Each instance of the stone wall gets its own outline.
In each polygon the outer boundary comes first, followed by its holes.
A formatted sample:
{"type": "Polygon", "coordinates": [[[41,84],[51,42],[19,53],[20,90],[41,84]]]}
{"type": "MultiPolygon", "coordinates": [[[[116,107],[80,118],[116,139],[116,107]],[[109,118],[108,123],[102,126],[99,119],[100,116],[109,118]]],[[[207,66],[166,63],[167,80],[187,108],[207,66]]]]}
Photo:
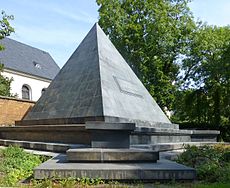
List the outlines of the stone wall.
{"type": "Polygon", "coordinates": [[[23,100],[14,98],[0,96],[0,125],[14,125],[15,123],[15,121],[21,120],[25,115],[28,111],[35,103],[34,101],[23,100]]]}

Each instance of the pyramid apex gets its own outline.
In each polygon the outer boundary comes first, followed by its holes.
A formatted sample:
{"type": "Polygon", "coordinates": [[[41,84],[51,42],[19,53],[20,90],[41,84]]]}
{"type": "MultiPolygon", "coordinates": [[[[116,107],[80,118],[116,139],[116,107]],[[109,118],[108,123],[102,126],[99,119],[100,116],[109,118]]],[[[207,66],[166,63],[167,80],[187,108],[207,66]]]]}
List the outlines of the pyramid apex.
{"type": "Polygon", "coordinates": [[[98,36],[98,32],[100,32],[101,34],[101,32],[105,35],[106,35],[100,26],[98,22],[95,22],[95,23],[89,32],[89,33],[92,32],[96,33],[96,36],[98,36]]]}
{"type": "Polygon", "coordinates": [[[101,28],[98,22],[95,22],[95,23],[92,28],[98,29],[98,28],[102,29],[101,28]]]}

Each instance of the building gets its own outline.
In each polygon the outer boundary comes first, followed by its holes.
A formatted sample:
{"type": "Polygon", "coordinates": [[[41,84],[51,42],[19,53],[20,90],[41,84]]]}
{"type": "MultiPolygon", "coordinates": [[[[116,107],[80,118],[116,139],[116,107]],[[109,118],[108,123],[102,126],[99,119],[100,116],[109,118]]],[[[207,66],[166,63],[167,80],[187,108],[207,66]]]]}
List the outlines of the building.
{"type": "Polygon", "coordinates": [[[4,46],[6,50],[0,51],[0,63],[4,65],[4,70],[2,74],[3,75],[9,78],[13,78],[11,85],[11,93],[16,94],[18,98],[36,101],[40,98],[41,95],[49,85],[53,78],[56,76],[60,69],[51,56],[46,52],[38,49],[19,42],[8,38],[3,38],[5,39],[0,40],[0,44],[4,46]]]}

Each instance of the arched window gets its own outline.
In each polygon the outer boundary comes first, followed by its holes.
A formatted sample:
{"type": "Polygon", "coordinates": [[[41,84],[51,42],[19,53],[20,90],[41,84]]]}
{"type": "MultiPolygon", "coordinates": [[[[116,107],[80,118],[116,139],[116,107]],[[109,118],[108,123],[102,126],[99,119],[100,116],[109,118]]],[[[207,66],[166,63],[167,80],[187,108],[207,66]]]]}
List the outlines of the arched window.
{"type": "Polygon", "coordinates": [[[41,92],[42,95],[46,90],[46,88],[43,88],[41,92]]]}
{"type": "Polygon", "coordinates": [[[31,99],[31,95],[30,94],[31,92],[29,86],[25,85],[23,85],[22,88],[22,99],[32,100],[31,99]]]}

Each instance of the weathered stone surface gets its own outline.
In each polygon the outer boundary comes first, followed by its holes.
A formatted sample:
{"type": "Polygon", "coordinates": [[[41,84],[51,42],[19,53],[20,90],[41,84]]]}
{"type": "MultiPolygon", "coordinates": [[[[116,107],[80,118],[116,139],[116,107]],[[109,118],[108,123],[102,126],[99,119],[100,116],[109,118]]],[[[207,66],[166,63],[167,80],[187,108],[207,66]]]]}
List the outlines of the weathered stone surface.
{"type": "Polygon", "coordinates": [[[67,156],[67,160],[71,162],[99,162],[130,162],[128,163],[137,162],[156,162],[159,158],[159,152],[150,151],[148,150],[128,149],[104,149],[92,148],[89,148],[85,149],[70,149],[66,152],[67,156]]]}
{"type": "Polygon", "coordinates": [[[204,142],[184,142],[166,143],[150,144],[140,144],[132,145],[131,148],[141,149],[145,149],[150,150],[162,152],[163,151],[168,151],[182,149],[187,145],[194,146],[198,146],[196,147],[207,145],[211,145],[220,144],[217,142],[206,142],[202,141],[204,142]]]}
{"type": "Polygon", "coordinates": [[[56,77],[52,82],[49,87],[29,113],[26,116],[20,124],[28,125],[39,124],[79,123],[84,123],[89,120],[95,121],[98,118],[106,122],[117,122],[124,123],[131,122],[136,123],[137,126],[145,124],[151,125],[157,122],[170,125],[171,123],[144,86],[105,34],[96,23],[76,50],[72,55],[56,77]]]}
{"type": "Polygon", "coordinates": [[[140,180],[145,181],[174,180],[194,180],[196,176],[195,170],[180,164],[166,160],[161,160],[156,163],[67,163],[65,154],[54,158],[42,164],[38,167],[34,169],[34,175],[35,179],[55,178],[80,177],[98,178],[99,177],[106,180],[140,180]]]}
{"type": "Polygon", "coordinates": [[[130,144],[130,132],[126,131],[122,131],[114,130],[113,131],[109,130],[92,130],[90,131],[91,137],[91,147],[96,148],[129,148],[130,144]]]}
{"type": "MultiPolygon", "coordinates": [[[[67,152],[65,151],[71,148],[90,148],[90,145],[78,144],[67,144],[61,143],[55,142],[57,143],[51,142],[39,142],[20,140],[19,140],[0,139],[0,145],[5,146],[13,145],[17,145],[24,148],[30,149],[47,151],[60,152],[67,152]]],[[[182,142],[178,143],[168,143],[148,144],[141,144],[131,145],[131,149],[137,149],[159,151],[159,152],[164,151],[174,150],[183,149],[185,144],[186,145],[194,145],[198,146],[207,145],[211,145],[220,144],[217,142],[182,142]]]]}
{"type": "Polygon", "coordinates": [[[99,122],[90,121],[85,123],[85,128],[88,130],[103,130],[120,131],[134,131],[135,127],[135,123],[115,123],[99,122]]]}
{"type": "Polygon", "coordinates": [[[14,140],[0,139],[0,145],[5,146],[18,146],[23,148],[36,150],[45,151],[57,152],[61,153],[65,153],[66,151],[67,150],[71,148],[84,148],[89,147],[89,145],[79,144],[70,144],[58,143],[42,142],[38,142],[18,140],[14,140]]]}
{"type": "Polygon", "coordinates": [[[72,125],[46,125],[24,126],[4,127],[0,127],[0,139],[17,140],[22,140],[40,142],[51,142],[75,144],[85,144],[89,145],[91,144],[90,135],[89,131],[86,130],[84,125],[77,124],[79,125],[70,124],[72,125]]]}
{"type": "Polygon", "coordinates": [[[177,129],[161,128],[141,127],[136,127],[135,131],[132,132],[130,136],[130,144],[148,144],[169,143],[174,143],[179,142],[177,143],[184,142],[215,142],[217,141],[217,137],[220,133],[220,131],[212,130],[189,130],[177,129]]]}
{"type": "Polygon", "coordinates": [[[89,130],[91,137],[91,147],[96,148],[129,148],[130,144],[130,134],[135,128],[135,124],[133,123],[115,123],[97,122],[86,122],[85,126],[86,130],[89,130]]]}
{"type": "MultiPolygon", "coordinates": [[[[70,124],[68,125],[47,125],[43,126],[39,125],[29,126],[2,127],[0,127],[0,139],[13,140],[29,141],[40,142],[50,142],[74,144],[84,144],[91,145],[92,137],[90,131],[85,129],[85,125],[75,124],[70,124]]],[[[136,128],[136,130],[130,134],[130,145],[137,144],[153,144],[164,143],[187,142],[216,142],[219,131],[209,130],[180,130],[170,129],[148,128],[136,128]]],[[[121,131],[112,131],[115,134],[111,135],[111,131],[106,132],[98,130],[100,135],[103,137],[98,137],[98,141],[103,140],[100,138],[107,137],[107,141],[114,141],[118,148],[122,147],[123,143],[119,141],[121,131]]],[[[126,148],[129,144],[127,138],[127,134],[126,131],[124,137],[126,141],[126,148]]]]}

